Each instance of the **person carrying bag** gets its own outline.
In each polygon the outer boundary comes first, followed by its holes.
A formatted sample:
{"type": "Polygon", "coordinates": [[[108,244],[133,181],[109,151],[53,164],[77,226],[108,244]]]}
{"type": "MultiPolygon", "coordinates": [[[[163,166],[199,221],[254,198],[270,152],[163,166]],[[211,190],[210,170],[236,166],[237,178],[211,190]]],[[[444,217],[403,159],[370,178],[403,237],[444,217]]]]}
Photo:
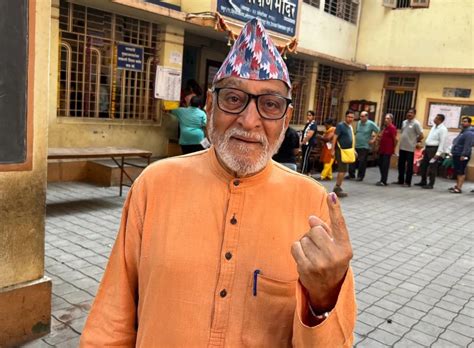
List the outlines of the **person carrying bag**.
{"type": "MultiPolygon", "coordinates": [[[[355,146],[354,137],[353,135],[352,140],[352,147],[347,149],[345,149],[341,148],[340,144],[338,141],[337,144],[341,153],[341,160],[343,163],[350,164],[355,162],[356,160],[356,154],[354,144],[355,146]]],[[[350,126],[352,134],[354,134],[352,128],[352,126],[350,126]]]]}
{"type": "Polygon", "coordinates": [[[345,119],[337,125],[333,139],[333,148],[332,150],[336,160],[338,173],[336,179],[336,183],[333,190],[338,197],[345,197],[348,195],[341,189],[345,174],[348,170],[348,164],[354,163],[356,159],[355,144],[355,137],[353,129],[351,125],[354,119],[354,113],[352,110],[348,110],[345,115],[345,119]]]}

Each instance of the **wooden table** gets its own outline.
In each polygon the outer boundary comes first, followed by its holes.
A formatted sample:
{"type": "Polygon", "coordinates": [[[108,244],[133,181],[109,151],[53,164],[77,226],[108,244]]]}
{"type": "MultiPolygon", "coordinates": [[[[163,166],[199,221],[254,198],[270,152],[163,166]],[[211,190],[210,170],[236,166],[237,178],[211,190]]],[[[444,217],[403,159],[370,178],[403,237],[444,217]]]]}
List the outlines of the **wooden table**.
{"type": "Polygon", "coordinates": [[[152,153],[148,151],[134,148],[116,147],[90,147],[86,148],[48,148],[48,159],[75,159],[98,158],[111,158],[120,169],[121,172],[120,177],[120,186],[119,195],[122,196],[122,187],[126,186],[130,187],[130,184],[126,184],[123,182],[124,174],[133,184],[133,180],[125,169],[125,165],[129,165],[135,167],[144,168],[149,165],[152,153]],[[125,158],[129,158],[131,157],[138,157],[145,158],[147,161],[146,165],[138,165],[134,163],[125,162],[125,158]]]}

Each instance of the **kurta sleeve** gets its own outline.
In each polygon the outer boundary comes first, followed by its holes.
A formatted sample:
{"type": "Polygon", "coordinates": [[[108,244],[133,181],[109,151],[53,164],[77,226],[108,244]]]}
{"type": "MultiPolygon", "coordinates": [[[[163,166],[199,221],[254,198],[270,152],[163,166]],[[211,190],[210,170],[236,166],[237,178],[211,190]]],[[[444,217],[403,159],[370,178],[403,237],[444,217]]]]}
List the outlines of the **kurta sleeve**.
{"type": "Polygon", "coordinates": [[[352,347],[353,339],[353,334],[356,318],[356,308],[353,273],[351,268],[349,268],[339,294],[337,302],[335,307],[327,318],[320,324],[314,327],[307,326],[303,323],[302,319],[308,311],[308,301],[300,283],[297,284],[296,297],[296,308],[293,326],[293,347],[352,347]]]}
{"type": "Polygon", "coordinates": [[[138,212],[132,187],[130,191],[124,206],[120,228],[116,241],[111,253],[108,264],[96,297],[81,337],[80,347],[103,347],[107,346],[122,347],[135,347],[137,320],[138,286],[138,267],[141,242],[142,219],[138,212]]]}
{"type": "MultiPolygon", "coordinates": [[[[352,269],[349,267],[339,293],[336,305],[325,320],[317,326],[309,327],[302,322],[309,310],[307,297],[300,282],[297,283],[296,294],[296,307],[293,324],[293,338],[292,342],[294,347],[352,347],[353,339],[353,332],[355,327],[357,307],[356,306],[354,280],[352,269]]],[[[327,194],[323,195],[320,211],[321,213],[320,218],[329,225],[330,221],[326,198],[327,194]]]]}

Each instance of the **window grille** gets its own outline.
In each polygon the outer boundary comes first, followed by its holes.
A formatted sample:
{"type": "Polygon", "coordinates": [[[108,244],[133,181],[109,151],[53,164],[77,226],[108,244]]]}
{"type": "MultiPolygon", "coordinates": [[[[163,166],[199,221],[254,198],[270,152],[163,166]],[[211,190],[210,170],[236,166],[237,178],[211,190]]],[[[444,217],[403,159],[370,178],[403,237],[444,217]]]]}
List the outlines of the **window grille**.
{"type": "Polygon", "coordinates": [[[324,6],[324,11],[328,13],[351,23],[357,24],[358,11],[359,7],[359,0],[326,0],[324,6]]]}
{"type": "Polygon", "coordinates": [[[320,64],[318,68],[318,74],[315,100],[316,110],[315,109],[316,115],[321,116],[321,121],[331,118],[336,120],[341,112],[342,104],[342,97],[344,92],[345,84],[347,80],[347,74],[344,70],[320,64]]]}
{"type": "Polygon", "coordinates": [[[160,42],[160,25],[128,17],[114,14],[63,1],[61,1],[59,23],[60,33],[59,58],[58,116],[71,117],[147,120],[158,120],[159,110],[153,97],[153,88],[160,42]],[[115,62],[116,56],[115,52],[117,43],[124,43],[143,47],[144,52],[143,71],[137,71],[118,69],[115,62]]]}
{"type": "Polygon", "coordinates": [[[387,88],[408,89],[416,89],[418,81],[418,76],[416,75],[387,75],[386,78],[385,83],[385,87],[387,88]]]}
{"type": "Polygon", "coordinates": [[[319,8],[320,8],[320,0],[303,0],[303,2],[308,4],[314,7],[319,8]]]}
{"type": "Polygon", "coordinates": [[[406,116],[406,112],[409,108],[414,106],[416,93],[418,82],[418,75],[387,74],[384,83],[384,97],[383,114],[390,113],[394,115],[394,123],[397,128],[401,128],[402,123],[406,116]]]}
{"type": "Polygon", "coordinates": [[[395,7],[400,8],[409,8],[410,6],[410,0],[397,0],[397,6],[395,7]]]}
{"type": "Polygon", "coordinates": [[[411,6],[414,7],[426,8],[429,7],[429,0],[411,0],[411,6]]]}
{"type": "Polygon", "coordinates": [[[288,57],[286,62],[288,67],[290,79],[292,83],[292,94],[293,116],[291,122],[293,124],[304,124],[306,120],[305,116],[306,114],[307,95],[308,79],[311,74],[312,63],[304,60],[288,57]]]}
{"type": "Polygon", "coordinates": [[[425,8],[429,7],[429,0],[383,0],[382,5],[383,3],[383,6],[395,9],[396,8],[425,8]]]}

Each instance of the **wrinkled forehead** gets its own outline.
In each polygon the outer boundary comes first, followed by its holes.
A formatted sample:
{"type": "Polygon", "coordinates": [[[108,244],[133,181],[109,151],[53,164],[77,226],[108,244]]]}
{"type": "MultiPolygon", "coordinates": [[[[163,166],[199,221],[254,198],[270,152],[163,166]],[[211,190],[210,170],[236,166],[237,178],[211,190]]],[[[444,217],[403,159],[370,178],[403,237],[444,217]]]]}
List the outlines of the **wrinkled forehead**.
{"type": "Polygon", "coordinates": [[[253,80],[235,77],[230,77],[222,79],[216,82],[213,87],[220,88],[228,87],[229,88],[236,88],[252,94],[276,94],[284,96],[291,97],[289,89],[283,81],[279,80],[253,80]]]}

